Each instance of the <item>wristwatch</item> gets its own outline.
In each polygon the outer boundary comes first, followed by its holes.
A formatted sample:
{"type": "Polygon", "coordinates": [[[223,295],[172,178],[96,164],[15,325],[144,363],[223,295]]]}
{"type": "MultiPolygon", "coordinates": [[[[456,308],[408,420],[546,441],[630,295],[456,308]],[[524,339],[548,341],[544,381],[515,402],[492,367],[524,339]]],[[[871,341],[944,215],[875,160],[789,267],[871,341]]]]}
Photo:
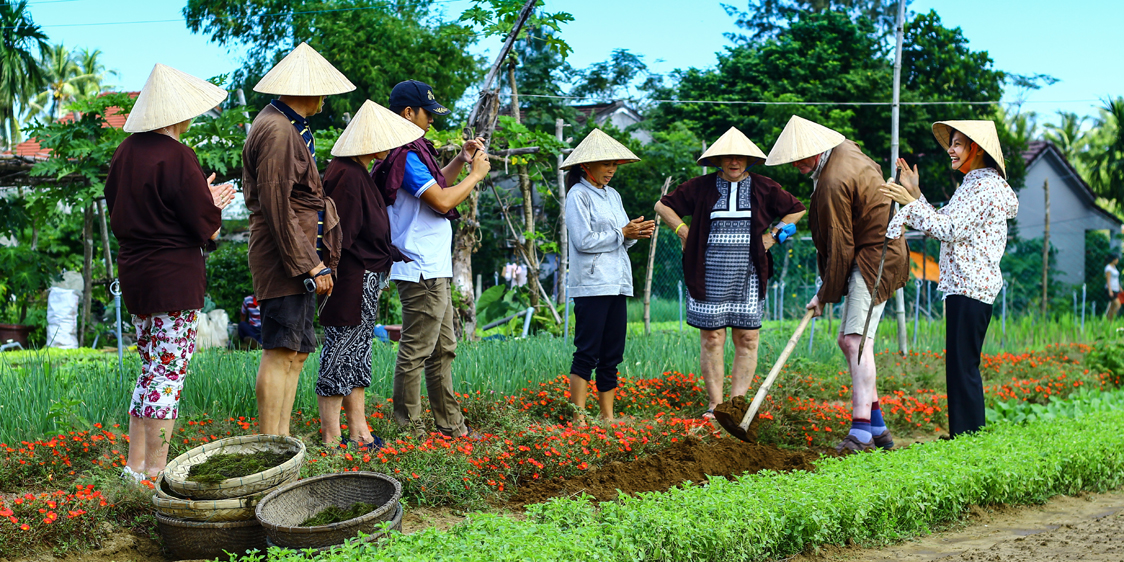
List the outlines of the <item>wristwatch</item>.
{"type": "Polygon", "coordinates": [[[316,292],[316,283],[315,278],[326,275],[331,275],[332,271],[330,267],[325,267],[315,274],[304,279],[303,282],[307,292],[316,292]]]}

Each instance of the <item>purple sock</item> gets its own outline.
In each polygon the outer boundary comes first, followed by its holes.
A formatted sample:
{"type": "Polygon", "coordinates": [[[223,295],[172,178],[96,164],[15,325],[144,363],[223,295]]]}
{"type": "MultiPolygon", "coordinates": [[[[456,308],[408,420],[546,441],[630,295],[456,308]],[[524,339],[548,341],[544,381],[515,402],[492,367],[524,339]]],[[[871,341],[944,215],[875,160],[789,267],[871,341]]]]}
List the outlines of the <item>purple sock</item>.
{"type": "Polygon", "coordinates": [[[855,436],[861,443],[871,443],[873,436],[871,429],[871,419],[866,419],[852,418],[852,426],[848,434],[855,436]]]}
{"type": "Polygon", "coordinates": [[[872,405],[871,418],[870,420],[871,430],[874,435],[881,435],[887,428],[883,418],[879,403],[878,401],[874,401],[872,405]]]}

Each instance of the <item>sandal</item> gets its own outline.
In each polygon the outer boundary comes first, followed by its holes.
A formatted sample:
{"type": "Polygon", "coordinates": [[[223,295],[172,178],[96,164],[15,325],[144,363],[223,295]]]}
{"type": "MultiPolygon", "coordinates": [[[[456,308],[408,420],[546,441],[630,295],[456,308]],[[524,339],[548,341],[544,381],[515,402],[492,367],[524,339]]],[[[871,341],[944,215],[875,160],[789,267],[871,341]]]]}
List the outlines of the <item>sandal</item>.
{"type": "Polygon", "coordinates": [[[714,410],[715,409],[711,408],[705,411],[701,416],[701,418],[708,420],[712,420],[716,419],[714,414],[714,410]]]}

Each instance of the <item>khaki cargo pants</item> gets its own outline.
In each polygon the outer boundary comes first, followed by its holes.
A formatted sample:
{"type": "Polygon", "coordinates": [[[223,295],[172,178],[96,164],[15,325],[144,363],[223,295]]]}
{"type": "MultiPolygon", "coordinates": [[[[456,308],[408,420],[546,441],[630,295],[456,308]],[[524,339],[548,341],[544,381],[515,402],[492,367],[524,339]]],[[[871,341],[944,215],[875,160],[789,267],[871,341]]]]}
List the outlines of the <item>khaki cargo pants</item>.
{"type": "Polygon", "coordinates": [[[458,436],[467,432],[460,406],[453,391],[451,369],[457,345],[453,329],[453,310],[450,278],[434,278],[417,282],[395,281],[401,302],[403,321],[393,383],[394,420],[411,436],[420,438],[427,434],[422,421],[421,392],[421,375],[424,367],[426,387],[437,430],[447,435],[458,436]]]}

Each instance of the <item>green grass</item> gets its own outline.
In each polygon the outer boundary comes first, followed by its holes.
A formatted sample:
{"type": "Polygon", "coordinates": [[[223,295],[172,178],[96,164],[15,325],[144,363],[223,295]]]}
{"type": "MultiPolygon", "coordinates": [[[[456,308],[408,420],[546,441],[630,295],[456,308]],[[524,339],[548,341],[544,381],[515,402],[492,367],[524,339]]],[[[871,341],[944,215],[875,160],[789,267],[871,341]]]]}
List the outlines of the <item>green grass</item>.
{"type": "MultiPolygon", "coordinates": [[[[94,423],[125,423],[127,405],[141,361],[135,352],[126,354],[124,372],[118,372],[115,355],[81,351],[67,353],[33,351],[16,354],[0,354],[0,442],[13,442],[73,429],[88,429],[94,423]]],[[[568,371],[573,351],[573,342],[543,334],[523,340],[460,342],[453,370],[455,389],[460,392],[492,392],[508,395],[568,371]]],[[[255,384],[260,352],[207,350],[194,355],[182,399],[181,414],[189,417],[204,414],[220,418],[256,415],[255,384]]],[[[633,323],[620,372],[626,377],[650,377],[667,371],[698,372],[699,344],[698,331],[686,325],[680,333],[677,321],[654,323],[652,336],[644,337],[642,324],[633,323]]],[[[1083,333],[1078,321],[1068,316],[1047,324],[1028,317],[1008,321],[1005,338],[998,320],[991,324],[984,346],[985,353],[1042,349],[1046,344],[1118,339],[1114,326],[1099,319],[1088,319],[1083,333]]],[[[793,355],[839,369],[847,368],[835,342],[838,319],[833,321],[829,332],[826,320],[817,320],[811,352],[808,347],[811,328],[804,334],[793,355]]],[[[797,320],[766,321],[761,331],[759,371],[766,372],[795,329],[797,320]]],[[[374,343],[371,399],[385,399],[391,395],[396,346],[374,343]]],[[[311,354],[301,375],[295,408],[315,412],[314,384],[319,364],[318,353],[311,354]]],[[[918,350],[942,350],[944,346],[944,321],[922,322],[918,337],[918,350]]],[[[879,325],[875,351],[896,350],[896,324],[889,315],[879,325]]],[[[726,345],[726,364],[733,361],[733,345],[726,345]]],[[[913,346],[912,322],[908,341],[913,346]]]]}
{"type": "MultiPolygon", "coordinates": [[[[646,493],[594,506],[587,497],[561,498],[531,507],[525,520],[480,513],[445,532],[432,528],[410,535],[394,535],[384,544],[348,544],[332,558],[369,562],[384,560],[542,560],[563,561],[690,560],[759,561],[782,558],[825,544],[885,544],[929,533],[962,517],[971,505],[1042,504],[1054,495],[1107,490],[1124,484],[1124,411],[1106,411],[1059,423],[999,424],[976,435],[915,445],[900,451],[821,460],[815,472],[774,473],[767,471],[729,481],[713,478],[707,486],[686,486],[661,493],[646,493]]],[[[270,560],[292,562],[304,559],[302,553],[273,551],[270,560]]],[[[243,558],[244,562],[263,560],[259,554],[243,558]]]]}

